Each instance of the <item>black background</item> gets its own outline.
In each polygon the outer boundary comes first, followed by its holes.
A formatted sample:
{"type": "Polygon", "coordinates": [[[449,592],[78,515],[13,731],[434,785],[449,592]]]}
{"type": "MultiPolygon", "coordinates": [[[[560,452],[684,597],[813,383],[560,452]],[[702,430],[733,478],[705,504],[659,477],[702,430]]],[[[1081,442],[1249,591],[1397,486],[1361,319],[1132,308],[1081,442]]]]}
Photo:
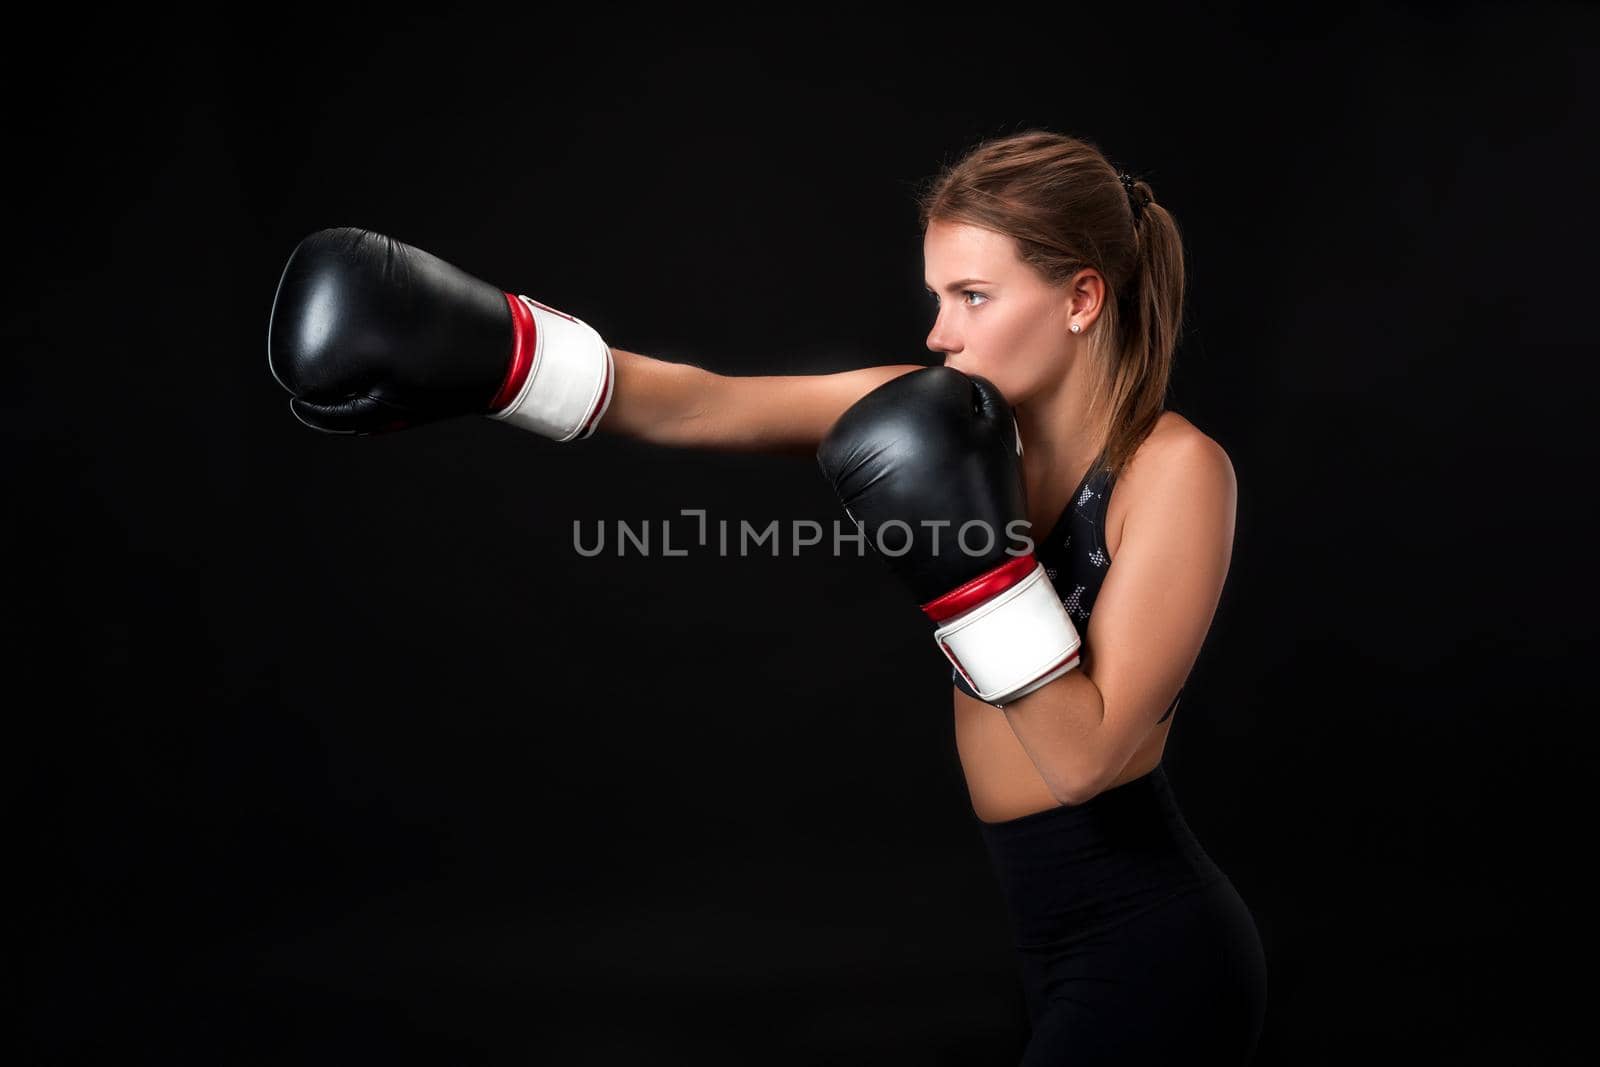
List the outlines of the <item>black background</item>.
{"type": "Polygon", "coordinates": [[[368,226],[586,319],[616,346],[729,374],[819,373],[880,363],[935,362],[912,197],[916,183],[981,139],[1037,126],[1086,137],[1150,183],[1185,231],[1192,283],[1171,403],[1230,452],[1241,487],[1233,571],[1164,758],[1192,826],[1256,913],[1272,971],[1261,1063],[1344,1063],[1379,1050],[1433,1063],[1575,1056],[1585,984],[1578,862],[1591,839],[1583,654],[1593,646],[1587,406],[1593,358],[1598,13],[1586,6],[1341,7],[1321,14],[1240,3],[1184,12],[1133,5],[913,9],[891,24],[850,6],[745,15],[497,10],[423,18],[387,12],[96,18],[10,42],[11,259],[4,380],[10,555],[5,587],[20,988],[30,1063],[1015,1063],[1027,1026],[1002,909],[954,755],[948,677],[920,615],[874,558],[578,556],[572,520],[660,524],[688,506],[732,522],[836,518],[830,492],[808,459],[661,449],[612,435],[564,446],[480,418],[366,440],[318,435],[297,423],[266,367],[266,328],[278,272],[299,238],[326,225],[368,226]]]}

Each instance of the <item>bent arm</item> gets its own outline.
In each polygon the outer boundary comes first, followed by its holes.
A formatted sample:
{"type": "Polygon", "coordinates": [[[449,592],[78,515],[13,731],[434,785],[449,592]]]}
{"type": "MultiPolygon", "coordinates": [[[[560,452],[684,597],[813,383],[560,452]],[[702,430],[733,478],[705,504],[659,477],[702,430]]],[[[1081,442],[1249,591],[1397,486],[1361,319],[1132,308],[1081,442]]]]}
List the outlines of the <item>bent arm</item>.
{"type": "Polygon", "coordinates": [[[687,363],[673,363],[613,347],[617,383],[609,409],[599,425],[600,432],[618,433],[665,446],[802,455],[812,454],[836,419],[866,392],[895,377],[923,367],[919,364],[884,365],[824,375],[770,376],[724,376],[687,363]]]}
{"type": "Polygon", "coordinates": [[[1162,468],[1130,509],[1119,548],[1096,601],[1085,643],[1092,653],[1085,666],[1004,708],[1008,721],[1047,785],[1063,803],[1078,804],[1100,792],[1121,772],[1171,704],[1196,661],[1217,608],[1231,559],[1237,492],[1233,469],[1223,449],[1208,439],[1187,440],[1162,457],[1162,468]]]}

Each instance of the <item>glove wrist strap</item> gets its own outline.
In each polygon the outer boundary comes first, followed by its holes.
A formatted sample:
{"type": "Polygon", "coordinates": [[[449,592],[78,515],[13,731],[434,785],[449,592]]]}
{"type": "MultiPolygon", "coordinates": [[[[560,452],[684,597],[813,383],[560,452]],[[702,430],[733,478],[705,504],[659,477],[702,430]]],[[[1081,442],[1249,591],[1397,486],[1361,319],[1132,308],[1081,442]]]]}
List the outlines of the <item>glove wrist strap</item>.
{"type": "Polygon", "coordinates": [[[525,296],[506,294],[514,322],[514,349],[508,378],[491,406],[491,417],[563,443],[592,435],[609,405],[615,381],[614,363],[611,351],[597,331],[578,319],[525,296]]]}
{"type": "MultiPolygon", "coordinates": [[[[1078,666],[1081,639],[1041,564],[1034,561],[1032,568],[987,599],[942,621],[934,636],[941,650],[982,700],[1001,706],[1032,692],[1078,666]]],[[[1016,559],[990,574],[1017,573],[1016,559]]]]}

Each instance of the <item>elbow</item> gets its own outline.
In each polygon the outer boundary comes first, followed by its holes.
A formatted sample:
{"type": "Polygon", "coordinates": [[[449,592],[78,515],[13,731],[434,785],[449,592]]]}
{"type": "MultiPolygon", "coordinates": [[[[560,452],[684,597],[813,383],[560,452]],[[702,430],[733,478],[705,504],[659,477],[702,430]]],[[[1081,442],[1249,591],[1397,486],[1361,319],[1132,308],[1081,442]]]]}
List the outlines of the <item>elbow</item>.
{"type": "Polygon", "coordinates": [[[1092,798],[1095,792],[1085,789],[1072,789],[1056,788],[1051,791],[1060,805],[1071,807],[1080,805],[1092,798]]]}
{"type": "Polygon", "coordinates": [[[1087,802],[1103,790],[1103,781],[1097,776],[1081,775],[1053,783],[1051,792],[1061,805],[1074,806],[1087,802]]]}

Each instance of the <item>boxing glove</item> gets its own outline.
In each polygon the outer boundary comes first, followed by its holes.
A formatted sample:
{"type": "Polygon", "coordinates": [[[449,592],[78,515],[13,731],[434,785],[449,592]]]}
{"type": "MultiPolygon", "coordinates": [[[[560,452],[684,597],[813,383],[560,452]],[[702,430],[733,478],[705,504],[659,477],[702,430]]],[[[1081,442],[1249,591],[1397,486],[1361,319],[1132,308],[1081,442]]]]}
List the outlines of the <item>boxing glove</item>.
{"type": "Polygon", "coordinates": [[[818,462],[848,515],[906,585],[934,624],[937,645],[980,699],[1002,707],[1078,667],[1081,640],[1051,582],[1028,545],[1025,487],[1019,462],[1022,444],[1013,414],[1000,391],[988,380],[944,367],[930,367],[894,378],[863,396],[837,420],[818,447],[818,462]]]}
{"type": "Polygon", "coordinates": [[[527,297],[507,293],[422,250],[366,229],[332,228],[310,234],[292,251],[278,284],[269,323],[268,360],[271,373],[292,395],[290,409],[302,423],[327,432],[373,434],[464,415],[487,415],[560,442],[590,437],[608,407],[615,377],[612,352],[598,333],[580,320],[527,297]]]}

